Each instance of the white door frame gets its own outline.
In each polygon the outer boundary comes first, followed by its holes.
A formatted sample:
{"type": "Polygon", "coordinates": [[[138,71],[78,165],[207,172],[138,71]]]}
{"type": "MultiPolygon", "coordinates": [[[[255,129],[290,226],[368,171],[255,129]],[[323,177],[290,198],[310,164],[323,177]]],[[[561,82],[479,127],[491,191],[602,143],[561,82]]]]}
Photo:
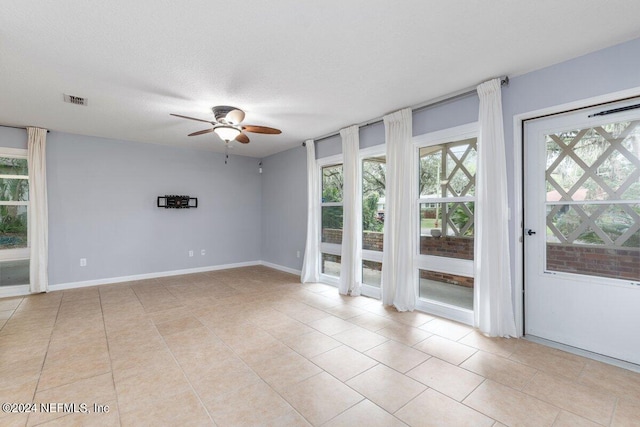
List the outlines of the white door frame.
{"type": "Polygon", "coordinates": [[[524,301],[523,297],[524,287],[524,277],[523,273],[524,263],[523,222],[523,141],[523,121],[541,116],[555,114],[599,104],[611,102],[626,98],[636,97],[640,96],[640,86],[625,90],[575,101],[515,115],[513,119],[514,139],[514,154],[513,158],[514,164],[514,188],[513,197],[515,214],[513,220],[514,227],[513,244],[515,249],[514,260],[515,283],[514,288],[516,330],[518,337],[524,336],[524,301]]]}

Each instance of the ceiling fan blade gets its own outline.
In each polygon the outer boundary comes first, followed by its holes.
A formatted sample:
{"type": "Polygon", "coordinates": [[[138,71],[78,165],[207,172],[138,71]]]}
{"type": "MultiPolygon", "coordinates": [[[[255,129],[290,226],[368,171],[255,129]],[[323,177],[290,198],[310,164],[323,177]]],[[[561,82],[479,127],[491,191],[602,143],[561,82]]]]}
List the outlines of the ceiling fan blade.
{"type": "Polygon", "coordinates": [[[207,123],[215,124],[216,123],[211,121],[195,118],[186,116],[170,113],[170,115],[177,117],[188,119],[192,120],[199,121],[207,123]]]}
{"type": "Polygon", "coordinates": [[[237,141],[244,144],[248,144],[250,141],[250,140],[246,134],[242,133],[241,133],[234,139],[237,141]]]}
{"type": "Polygon", "coordinates": [[[281,130],[273,128],[263,126],[245,125],[241,127],[243,128],[242,129],[248,132],[256,133],[269,134],[280,134],[281,130]]]}
{"type": "Polygon", "coordinates": [[[208,129],[195,132],[188,135],[189,136],[195,136],[210,133],[214,131],[214,128],[210,128],[212,129],[208,129]]]}

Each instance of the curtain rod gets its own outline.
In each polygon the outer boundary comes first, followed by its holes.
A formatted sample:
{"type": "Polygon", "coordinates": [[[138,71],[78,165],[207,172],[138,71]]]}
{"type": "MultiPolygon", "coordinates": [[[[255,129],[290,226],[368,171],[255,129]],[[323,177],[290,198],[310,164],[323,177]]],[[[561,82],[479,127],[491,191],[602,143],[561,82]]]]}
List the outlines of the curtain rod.
{"type": "MultiPolygon", "coordinates": [[[[477,92],[477,87],[471,87],[473,88],[468,88],[442,96],[411,107],[412,112],[416,112],[440,104],[463,98],[477,92]]],[[[379,123],[383,121],[383,117],[379,117],[361,123],[357,125],[360,128],[379,123]]],[[[313,140],[317,142],[339,135],[339,130],[319,137],[313,140]]],[[[509,86],[509,76],[504,76],[500,78],[501,86],[509,86]]],[[[303,141],[302,146],[307,146],[303,141]]]]}
{"type": "MultiPolygon", "coordinates": [[[[5,127],[9,128],[22,129],[26,130],[28,128],[21,126],[4,125],[0,124],[0,127],[5,127]]],[[[48,133],[51,131],[47,130],[47,134],[48,133]]]]}

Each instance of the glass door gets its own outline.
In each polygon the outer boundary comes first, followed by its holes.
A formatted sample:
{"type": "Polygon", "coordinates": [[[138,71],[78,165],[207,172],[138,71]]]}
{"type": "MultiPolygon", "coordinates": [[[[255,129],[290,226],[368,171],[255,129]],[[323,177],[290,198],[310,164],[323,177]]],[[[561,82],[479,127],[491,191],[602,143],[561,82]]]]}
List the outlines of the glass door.
{"type": "Polygon", "coordinates": [[[640,203],[640,110],[603,116],[589,116],[606,108],[598,107],[526,123],[525,162],[525,333],[635,363],[640,363],[640,340],[630,338],[637,336],[637,326],[640,322],[640,203]]]}

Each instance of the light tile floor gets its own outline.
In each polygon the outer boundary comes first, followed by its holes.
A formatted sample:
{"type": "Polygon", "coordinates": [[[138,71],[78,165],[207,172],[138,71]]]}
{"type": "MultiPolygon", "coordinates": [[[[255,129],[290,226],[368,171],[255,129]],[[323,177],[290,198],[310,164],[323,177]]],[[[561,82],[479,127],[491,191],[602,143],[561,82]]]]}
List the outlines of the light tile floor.
{"type": "Polygon", "coordinates": [[[58,412],[0,413],[0,425],[125,426],[320,426],[505,426],[640,426],[640,374],[522,340],[489,339],[466,326],[420,313],[399,313],[365,297],[340,297],[335,288],[319,284],[299,285],[297,277],[263,267],[252,267],[94,287],[0,300],[0,402],[51,404],[58,412]],[[75,403],[77,412],[87,406],[88,414],[67,412],[73,408],[54,405],[75,403]]]}

